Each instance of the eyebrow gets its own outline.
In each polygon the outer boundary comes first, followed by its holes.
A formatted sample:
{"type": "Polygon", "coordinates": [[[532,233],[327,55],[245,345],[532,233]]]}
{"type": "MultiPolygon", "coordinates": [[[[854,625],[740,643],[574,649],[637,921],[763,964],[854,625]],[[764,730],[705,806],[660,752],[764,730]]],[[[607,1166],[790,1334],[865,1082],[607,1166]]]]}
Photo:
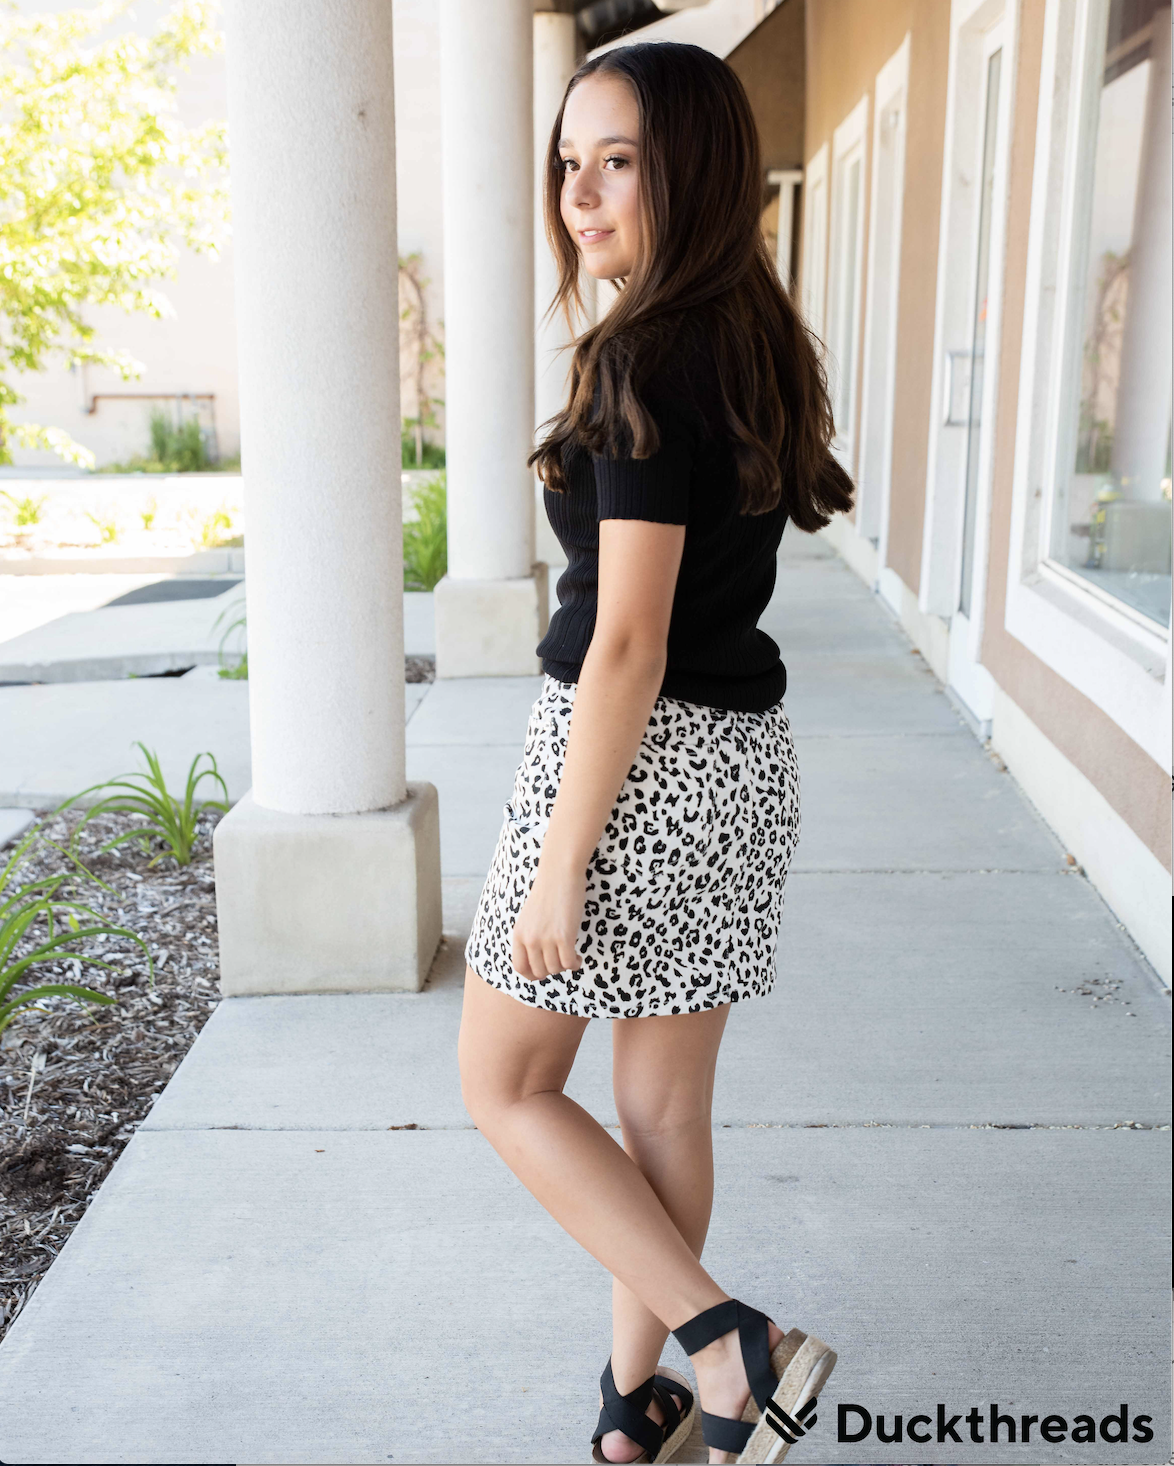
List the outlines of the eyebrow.
{"type": "MultiPolygon", "coordinates": [[[[596,146],[605,146],[617,144],[626,144],[634,147],[638,145],[636,140],[625,136],[615,135],[598,139],[596,146]]],[[[558,144],[559,148],[568,148],[573,146],[573,141],[568,138],[561,138],[558,144]]]]}

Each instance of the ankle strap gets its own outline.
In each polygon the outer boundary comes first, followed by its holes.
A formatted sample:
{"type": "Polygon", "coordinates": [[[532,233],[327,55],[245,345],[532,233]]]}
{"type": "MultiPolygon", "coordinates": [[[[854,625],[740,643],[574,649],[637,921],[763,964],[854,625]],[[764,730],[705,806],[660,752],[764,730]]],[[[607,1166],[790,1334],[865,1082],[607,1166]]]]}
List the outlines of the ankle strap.
{"type": "Polygon", "coordinates": [[[620,1395],[614,1381],[610,1356],[600,1381],[603,1404],[592,1443],[597,1443],[608,1430],[618,1429],[642,1446],[649,1460],[655,1461],[665,1438],[665,1431],[645,1413],[653,1395],[656,1376],[650,1376],[626,1395],[620,1395]]]}
{"type": "MultiPolygon", "coordinates": [[[[771,1352],[768,1345],[768,1316],[736,1299],[727,1299],[697,1315],[672,1332],[687,1354],[694,1354],[714,1340],[737,1328],[744,1366],[753,1397],[760,1411],[765,1413],[767,1402],[773,1395],[778,1383],[770,1362],[771,1352]]],[[[727,1451],[741,1447],[728,1446],[706,1439],[706,1443],[727,1451]]]]}
{"type": "Polygon", "coordinates": [[[738,1302],[734,1299],[726,1299],[695,1316],[672,1332],[686,1354],[690,1355],[698,1352],[707,1345],[738,1326],[738,1302]]]}

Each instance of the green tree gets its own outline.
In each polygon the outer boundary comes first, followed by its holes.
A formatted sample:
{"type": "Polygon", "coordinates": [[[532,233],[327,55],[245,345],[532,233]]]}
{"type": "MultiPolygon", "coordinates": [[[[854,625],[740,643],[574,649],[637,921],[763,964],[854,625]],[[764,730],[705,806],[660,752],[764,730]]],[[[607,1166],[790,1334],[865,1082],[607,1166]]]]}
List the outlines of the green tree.
{"type": "Polygon", "coordinates": [[[157,282],[174,276],[181,245],[217,257],[228,228],[226,125],[220,120],[189,129],[177,120],[176,69],[221,47],[222,36],[215,27],[216,0],[177,0],[150,37],[127,31],[97,39],[128,10],[131,0],[104,0],[91,8],[39,15],[18,15],[11,0],[0,0],[0,463],[11,463],[10,444],[47,449],[86,468],[94,466],[93,454],[58,426],[10,422],[8,410],[24,400],[12,384],[20,373],[44,370],[52,353],[61,352],[70,367],[86,363],[110,368],[129,380],[144,368],[126,352],[101,342],[84,309],[109,304],[159,317],[175,314],[157,282]]]}

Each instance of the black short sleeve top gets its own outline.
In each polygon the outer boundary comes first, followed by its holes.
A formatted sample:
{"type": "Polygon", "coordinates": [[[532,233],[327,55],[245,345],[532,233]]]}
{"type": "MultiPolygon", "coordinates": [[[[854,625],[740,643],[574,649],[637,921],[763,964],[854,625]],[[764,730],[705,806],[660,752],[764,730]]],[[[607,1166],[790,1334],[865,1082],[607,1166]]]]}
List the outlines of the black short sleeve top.
{"type": "Polygon", "coordinates": [[[756,626],[775,585],[777,551],[787,516],[781,505],[763,515],[741,515],[737,509],[738,482],[732,448],[718,417],[719,387],[709,351],[695,338],[642,386],[641,397],[661,433],[658,450],[647,459],[593,454],[577,444],[564,451],[565,492],[544,491],[544,509],[569,563],[557,583],[559,607],[537,649],[544,672],[563,682],[576,682],[594,631],[597,606],[599,521],[614,518],[683,524],[687,531],[671,614],[662,694],[719,708],[762,712],[783,698],[787,675],[776,643],[756,626]]]}

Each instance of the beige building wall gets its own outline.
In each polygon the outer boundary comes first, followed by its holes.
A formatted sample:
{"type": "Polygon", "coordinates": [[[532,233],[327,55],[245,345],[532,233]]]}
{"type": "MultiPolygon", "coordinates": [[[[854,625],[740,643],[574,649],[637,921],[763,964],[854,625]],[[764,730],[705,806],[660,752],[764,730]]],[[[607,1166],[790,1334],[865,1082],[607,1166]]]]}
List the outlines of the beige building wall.
{"type": "MultiPolygon", "coordinates": [[[[950,8],[948,0],[811,0],[807,8],[806,40],[807,62],[805,161],[812,159],[865,94],[871,97],[877,73],[910,33],[902,236],[897,337],[888,564],[915,594],[919,587],[934,333],[934,292],[927,286],[936,276],[946,100],[950,8]]],[[[866,130],[865,167],[870,168],[871,126],[866,130]]],[[[869,188],[865,187],[865,234],[867,240],[869,188]]]]}
{"type": "Polygon", "coordinates": [[[726,59],[746,89],[759,128],[763,167],[768,170],[801,167],[804,160],[805,96],[805,0],[785,0],[726,59]]]}
{"type": "Polygon", "coordinates": [[[1020,12],[1018,81],[1012,135],[1002,344],[992,485],[991,538],[982,660],[1001,688],[1074,766],[1089,780],[1167,870],[1171,868],[1170,776],[1106,714],[1007,632],[1001,610],[1005,602],[1010,546],[1011,507],[1030,216],[1044,14],[1042,0],[1027,0],[1020,12]]]}

